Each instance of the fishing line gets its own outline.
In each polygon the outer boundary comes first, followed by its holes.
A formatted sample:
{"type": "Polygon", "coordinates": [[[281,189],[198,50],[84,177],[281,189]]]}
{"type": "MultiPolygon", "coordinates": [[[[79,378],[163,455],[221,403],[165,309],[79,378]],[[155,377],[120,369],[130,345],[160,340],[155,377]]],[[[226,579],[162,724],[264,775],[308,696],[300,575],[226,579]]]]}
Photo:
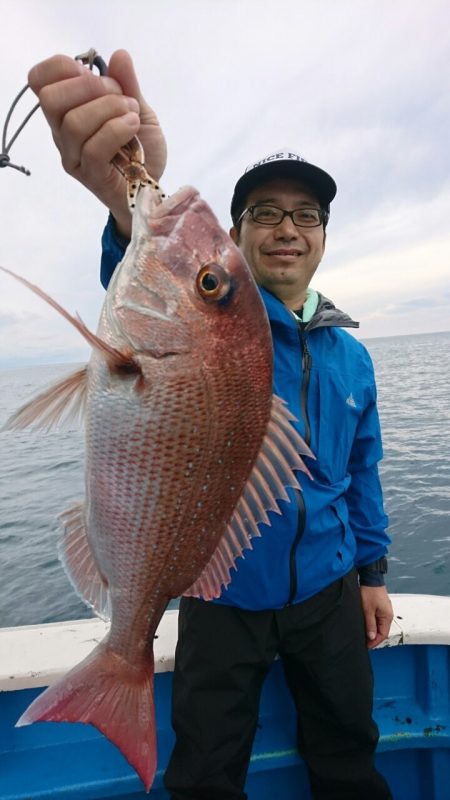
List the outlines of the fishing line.
{"type": "MultiPolygon", "coordinates": [[[[9,154],[11,147],[25,126],[34,114],[40,107],[40,103],[37,103],[26,116],[9,141],[7,143],[8,127],[12,115],[17,105],[30,86],[26,84],[14,99],[8,112],[3,126],[0,159],[0,167],[10,167],[19,171],[28,176],[32,174],[25,166],[20,166],[12,162],[9,154]]],[[[100,75],[103,76],[107,74],[107,65],[103,59],[94,48],[91,48],[85,53],[75,56],[75,60],[79,60],[84,64],[92,71],[95,66],[98,70],[100,75]]]]}

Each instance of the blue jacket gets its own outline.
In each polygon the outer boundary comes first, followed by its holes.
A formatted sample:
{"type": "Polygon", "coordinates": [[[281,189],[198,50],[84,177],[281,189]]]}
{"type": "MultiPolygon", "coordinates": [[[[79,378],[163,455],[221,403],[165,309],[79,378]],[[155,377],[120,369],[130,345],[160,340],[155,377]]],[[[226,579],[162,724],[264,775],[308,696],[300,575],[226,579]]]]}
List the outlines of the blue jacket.
{"type": "MultiPolygon", "coordinates": [[[[380,428],[376,404],[376,387],[371,359],[365,347],[340,327],[357,325],[322,296],[315,314],[307,324],[299,323],[284,304],[264,289],[260,289],[270,321],[274,348],[273,391],[285,400],[298,421],[296,426],[315,454],[316,461],[307,460],[314,481],[300,473],[301,493],[288,490],[292,502],[281,502],[282,516],[270,512],[271,526],[260,524],[261,537],[252,539],[253,550],[246,550],[238,561],[229,586],[215,602],[253,610],[280,608],[307,599],[356,566],[370,564],[386,554],[390,539],[385,530],[387,524],[377,466],[382,456],[380,428]]],[[[127,243],[115,234],[110,220],[104,232],[101,277],[102,283],[106,287],[127,243]]]]}

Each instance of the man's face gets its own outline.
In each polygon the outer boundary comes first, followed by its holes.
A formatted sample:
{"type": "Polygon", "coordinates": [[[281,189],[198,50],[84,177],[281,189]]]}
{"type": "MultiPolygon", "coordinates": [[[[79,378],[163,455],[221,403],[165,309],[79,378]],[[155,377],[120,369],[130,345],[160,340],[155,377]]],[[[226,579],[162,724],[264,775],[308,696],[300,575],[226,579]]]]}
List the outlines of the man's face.
{"type": "MultiPolygon", "coordinates": [[[[282,222],[274,227],[265,226],[254,222],[247,213],[242,220],[240,232],[235,228],[231,228],[230,235],[243,253],[251,269],[257,283],[267,289],[292,308],[300,308],[304,301],[307,288],[323,256],[325,245],[325,237],[323,227],[303,228],[296,226],[289,217],[285,217],[282,222]]],[[[274,205],[286,210],[292,210],[305,206],[321,207],[318,200],[309,188],[295,180],[282,178],[271,180],[262,184],[250,192],[246,201],[246,207],[259,203],[274,205]]]]}

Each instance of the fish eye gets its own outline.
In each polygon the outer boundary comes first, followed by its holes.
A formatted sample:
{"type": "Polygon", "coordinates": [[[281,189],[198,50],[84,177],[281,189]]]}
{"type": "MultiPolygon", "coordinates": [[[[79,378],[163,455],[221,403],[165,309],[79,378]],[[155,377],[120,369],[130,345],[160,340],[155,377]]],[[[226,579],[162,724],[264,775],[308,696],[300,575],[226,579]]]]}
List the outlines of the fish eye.
{"type": "Polygon", "coordinates": [[[218,288],[219,284],[219,280],[215,274],[211,272],[206,272],[201,279],[201,288],[206,292],[214,292],[218,288]]]}
{"type": "Polygon", "coordinates": [[[196,287],[201,297],[206,300],[221,300],[228,294],[231,284],[229,275],[225,269],[220,265],[215,263],[210,263],[203,266],[198,273],[196,280],[196,287]]]}

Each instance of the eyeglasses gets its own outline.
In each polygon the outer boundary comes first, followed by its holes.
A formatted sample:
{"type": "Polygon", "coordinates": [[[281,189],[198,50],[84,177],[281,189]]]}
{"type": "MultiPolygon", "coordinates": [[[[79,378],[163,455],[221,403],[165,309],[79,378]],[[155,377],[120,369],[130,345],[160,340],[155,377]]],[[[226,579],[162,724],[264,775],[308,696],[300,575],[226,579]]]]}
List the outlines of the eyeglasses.
{"type": "Polygon", "coordinates": [[[272,205],[256,204],[245,209],[241,214],[236,224],[240,223],[245,214],[249,214],[252,220],[258,224],[269,226],[276,226],[280,224],[286,216],[290,217],[295,226],[307,228],[312,228],[327,224],[329,216],[328,212],[320,208],[312,207],[304,207],[288,211],[272,205]]]}

